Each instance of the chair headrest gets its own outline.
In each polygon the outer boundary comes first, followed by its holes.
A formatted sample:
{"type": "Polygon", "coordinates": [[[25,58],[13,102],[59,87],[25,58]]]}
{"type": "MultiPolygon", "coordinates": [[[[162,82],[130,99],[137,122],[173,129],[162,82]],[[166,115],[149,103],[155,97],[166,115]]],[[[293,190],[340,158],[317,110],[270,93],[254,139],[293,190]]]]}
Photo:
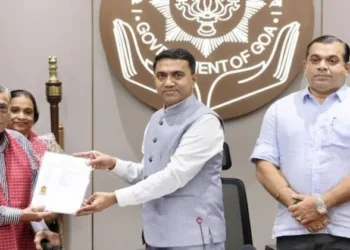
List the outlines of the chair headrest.
{"type": "Polygon", "coordinates": [[[226,170],[230,169],[230,168],[232,165],[230,153],[230,150],[228,144],[225,142],[224,141],[223,148],[223,157],[222,166],[222,170],[226,170]]]}

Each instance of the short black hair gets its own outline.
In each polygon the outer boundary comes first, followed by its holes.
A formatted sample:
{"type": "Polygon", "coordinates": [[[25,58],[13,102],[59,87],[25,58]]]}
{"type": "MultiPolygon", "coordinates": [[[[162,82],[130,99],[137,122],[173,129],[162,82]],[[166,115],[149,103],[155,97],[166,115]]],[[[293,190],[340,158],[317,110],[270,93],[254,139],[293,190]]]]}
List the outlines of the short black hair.
{"type": "Polygon", "coordinates": [[[188,63],[192,74],[195,74],[196,68],[196,61],[193,55],[188,51],[182,48],[174,48],[172,49],[164,50],[156,56],[153,65],[154,72],[158,62],[159,61],[162,59],[178,59],[187,61],[188,63]]]}
{"type": "Polygon", "coordinates": [[[24,96],[30,99],[33,105],[34,119],[34,123],[36,123],[38,121],[39,117],[39,113],[36,101],[33,95],[28,91],[21,89],[17,89],[19,90],[14,90],[10,92],[10,96],[11,100],[13,98],[24,96]]]}
{"type": "Polygon", "coordinates": [[[344,50],[343,59],[345,63],[349,63],[350,51],[349,45],[340,39],[334,36],[330,35],[324,35],[319,37],[318,37],[313,40],[309,43],[307,47],[306,58],[309,56],[309,51],[312,45],[316,43],[330,44],[336,42],[343,44],[344,48],[344,50]]]}

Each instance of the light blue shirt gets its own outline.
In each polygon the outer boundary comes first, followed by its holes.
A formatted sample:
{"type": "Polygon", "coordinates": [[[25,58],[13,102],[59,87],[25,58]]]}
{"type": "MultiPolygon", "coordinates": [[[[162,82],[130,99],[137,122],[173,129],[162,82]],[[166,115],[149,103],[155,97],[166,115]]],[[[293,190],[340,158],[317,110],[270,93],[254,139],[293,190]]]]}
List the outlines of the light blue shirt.
{"type": "MultiPolygon", "coordinates": [[[[279,167],[293,189],[300,194],[313,195],[324,194],[335,186],[350,173],[350,90],[345,84],[335,93],[331,95],[321,104],[310,94],[308,88],[285,97],[272,104],[266,112],[259,137],[251,157],[252,163],[257,159],[266,160],[279,167]]],[[[316,233],[323,233],[350,238],[350,201],[337,207],[330,209],[329,214],[330,223],[326,228],[316,233]]],[[[295,220],[283,205],[279,204],[278,213],[276,217],[273,229],[273,237],[309,234],[307,230],[295,220]]]]}

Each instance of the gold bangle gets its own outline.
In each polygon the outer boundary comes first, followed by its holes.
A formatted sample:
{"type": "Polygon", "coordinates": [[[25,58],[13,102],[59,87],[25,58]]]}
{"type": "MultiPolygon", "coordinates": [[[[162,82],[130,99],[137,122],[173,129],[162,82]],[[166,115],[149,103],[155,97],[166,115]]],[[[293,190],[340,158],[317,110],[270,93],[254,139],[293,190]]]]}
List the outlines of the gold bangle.
{"type": "Polygon", "coordinates": [[[284,186],[286,187],[283,187],[280,189],[279,190],[275,196],[275,197],[277,201],[280,195],[280,193],[285,189],[290,187],[288,186],[284,186]]]}

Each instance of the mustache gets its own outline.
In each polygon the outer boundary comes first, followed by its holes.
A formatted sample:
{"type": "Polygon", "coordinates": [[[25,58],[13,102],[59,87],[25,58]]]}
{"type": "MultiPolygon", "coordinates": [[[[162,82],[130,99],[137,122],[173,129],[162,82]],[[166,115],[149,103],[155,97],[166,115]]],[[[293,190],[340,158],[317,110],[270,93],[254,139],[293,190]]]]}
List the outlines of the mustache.
{"type": "Polygon", "coordinates": [[[318,74],[313,77],[331,77],[331,75],[323,74],[318,74]]]}
{"type": "Polygon", "coordinates": [[[177,89],[175,88],[165,88],[161,90],[163,91],[161,92],[173,91],[177,91],[177,89]]]}

